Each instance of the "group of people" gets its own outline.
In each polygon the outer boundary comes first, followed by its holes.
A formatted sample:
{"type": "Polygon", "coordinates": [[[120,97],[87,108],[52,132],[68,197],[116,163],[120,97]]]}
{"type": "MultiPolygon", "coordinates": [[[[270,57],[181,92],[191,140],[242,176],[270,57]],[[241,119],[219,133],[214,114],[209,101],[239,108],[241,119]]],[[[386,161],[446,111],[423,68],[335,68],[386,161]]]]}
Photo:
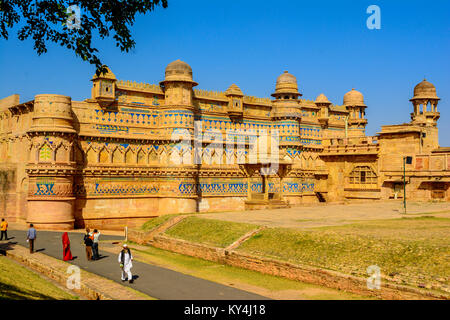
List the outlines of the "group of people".
{"type": "MultiPolygon", "coordinates": [[[[98,248],[100,232],[95,228],[92,233],[88,227],[83,239],[85,246],[87,261],[98,260],[99,256],[98,248]]],[[[133,258],[131,254],[131,250],[128,248],[127,244],[124,244],[120,253],[118,259],[122,273],[121,278],[122,282],[129,280],[129,283],[133,283],[133,277],[131,271],[133,258]]],[[[65,232],[62,237],[63,245],[63,257],[64,261],[71,260],[73,259],[70,249],[70,243],[67,232],[65,232]]]]}
{"type": "MultiPolygon", "coordinates": [[[[100,258],[98,249],[100,233],[97,229],[94,229],[92,233],[88,227],[83,239],[86,252],[87,261],[97,260],[100,258]]],[[[119,264],[122,271],[121,278],[122,282],[129,281],[129,283],[133,283],[133,277],[131,271],[133,258],[129,247],[124,243],[122,249],[119,254],[118,259],[119,264]]],[[[62,236],[63,258],[64,261],[74,260],[70,249],[70,242],[68,233],[64,232],[62,236]]],[[[26,239],[29,245],[30,254],[34,253],[34,244],[37,237],[37,232],[32,223],[27,231],[26,239]]],[[[1,238],[0,236],[0,242],[5,236],[5,240],[8,240],[7,234],[8,224],[3,217],[0,224],[1,238]]]]}
{"type": "Polygon", "coordinates": [[[96,229],[94,229],[91,233],[89,228],[86,229],[86,233],[84,236],[84,242],[86,250],[86,254],[88,261],[97,260],[100,258],[99,255],[98,248],[100,232],[96,229]]]}
{"type": "MultiPolygon", "coordinates": [[[[95,228],[92,233],[88,227],[84,236],[84,241],[86,253],[87,260],[90,261],[99,259],[99,255],[98,248],[100,232],[95,228]]],[[[128,248],[127,244],[123,244],[122,250],[119,254],[118,261],[122,270],[121,280],[123,282],[128,280],[130,284],[133,283],[133,277],[131,271],[133,258],[131,254],[131,250],[128,248]]]]}

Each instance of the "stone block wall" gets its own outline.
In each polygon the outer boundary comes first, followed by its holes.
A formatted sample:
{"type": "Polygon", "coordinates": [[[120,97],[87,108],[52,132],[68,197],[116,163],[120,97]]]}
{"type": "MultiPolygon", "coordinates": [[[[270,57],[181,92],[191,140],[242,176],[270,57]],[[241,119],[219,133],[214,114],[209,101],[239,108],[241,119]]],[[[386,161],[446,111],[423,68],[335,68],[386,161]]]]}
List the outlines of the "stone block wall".
{"type": "MultiPolygon", "coordinates": [[[[146,243],[158,248],[206,260],[260,272],[266,274],[283,277],[293,280],[320,285],[361,295],[371,296],[382,299],[449,299],[445,295],[441,295],[413,288],[392,283],[382,282],[382,288],[379,290],[371,290],[367,288],[367,279],[339,273],[339,272],[306,266],[297,265],[272,259],[264,258],[248,254],[233,250],[228,250],[200,244],[194,243],[179,239],[175,239],[162,235],[158,235],[146,243]]],[[[139,238],[129,238],[133,241],[138,241],[143,239],[142,233],[139,238]]]]}

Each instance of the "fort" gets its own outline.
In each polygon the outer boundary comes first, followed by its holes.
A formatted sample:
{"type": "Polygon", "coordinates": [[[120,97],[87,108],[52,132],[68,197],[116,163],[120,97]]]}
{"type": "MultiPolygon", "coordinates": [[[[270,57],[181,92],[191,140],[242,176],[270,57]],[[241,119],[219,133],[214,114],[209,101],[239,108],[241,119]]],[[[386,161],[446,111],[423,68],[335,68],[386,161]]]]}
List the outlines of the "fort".
{"type": "Polygon", "coordinates": [[[118,229],[124,226],[138,226],[153,217],[170,213],[208,212],[283,207],[320,202],[402,199],[406,181],[406,197],[417,200],[450,201],[450,148],[440,147],[438,141],[438,98],[434,85],[424,79],[414,88],[410,123],[383,126],[377,136],[366,136],[365,129],[367,122],[363,95],[354,88],[344,95],[342,105],[331,103],[323,93],[313,101],[302,99],[296,78],[286,71],[278,77],[272,99],[247,96],[234,83],[224,92],[197,90],[191,67],[178,59],[166,67],[164,80],[157,85],[118,80],[112,71],[92,77],[92,96],[82,101],[72,101],[68,95],[38,94],[32,101],[21,102],[18,94],[0,100],[0,214],[10,221],[34,223],[40,229],[69,229],[89,226],[105,229],[118,229]]]}

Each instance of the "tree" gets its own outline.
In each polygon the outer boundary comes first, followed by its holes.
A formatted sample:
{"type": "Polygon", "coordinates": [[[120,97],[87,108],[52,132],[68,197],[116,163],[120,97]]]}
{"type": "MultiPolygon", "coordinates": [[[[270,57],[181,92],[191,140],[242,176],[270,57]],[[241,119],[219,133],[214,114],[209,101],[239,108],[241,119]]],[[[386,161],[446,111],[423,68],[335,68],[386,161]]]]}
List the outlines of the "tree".
{"type": "Polygon", "coordinates": [[[78,1],[56,0],[0,0],[0,38],[9,39],[9,29],[12,29],[16,24],[19,28],[17,33],[18,39],[22,41],[29,38],[34,39],[34,48],[39,56],[47,51],[47,42],[54,42],[75,52],[76,56],[96,66],[96,74],[105,73],[106,69],[97,55],[98,51],[92,44],[92,39],[96,32],[102,40],[112,36],[120,50],[127,52],[135,46],[135,42],[132,38],[129,27],[133,25],[137,13],[145,14],[152,11],[158,6],[167,7],[167,0],[82,0],[78,1]]]}

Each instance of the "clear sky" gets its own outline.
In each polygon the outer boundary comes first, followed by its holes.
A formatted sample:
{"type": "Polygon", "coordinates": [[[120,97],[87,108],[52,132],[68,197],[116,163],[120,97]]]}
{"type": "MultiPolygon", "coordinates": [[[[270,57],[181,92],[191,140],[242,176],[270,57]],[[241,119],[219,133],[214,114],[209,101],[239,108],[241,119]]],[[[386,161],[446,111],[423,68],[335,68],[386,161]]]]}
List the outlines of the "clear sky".
{"type": "MultiPolygon", "coordinates": [[[[132,32],[137,44],[132,53],[121,53],[111,39],[99,43],[103,63],[108,64],[118,79],[152,83],[157,83],[163,79],[165,66],[173,60],[180,59],[190,64],[200,89],[222,91],[235,82],[245,94],[266,97],[273,92],[277,76],[286,69],[297,77],[300,91],[305,99],[314,99],[323,92],[333,103],[342,104],[343,95],[354,87],[363,93],[367,106],[367,135],[373,135],[380,131],[381,125],[409,122],[412,106],[409,101],[413,94],[413,87],[425,78],[436,86],[438,95],[441,99],[437,110],[442,114],[439,122],[441,146],[450,146],[450,0],[395,0],[291,1],[215,0],[195,1],[169,0],[169,6],[144,16],[138,16],[132,32]],[[369,30],[366,25],[367,7],[374,4],[381,8],[381,30],[369,30]]],[[[32,41],[20,42],[12,34],[9,41],[0,40],[0,98],[16,93],[21,94],[21,101],[32,100],[35,94],[50,93],[69,95],[75,100],[89,98],[94,67],[84,62],[66,49],[51,45],[47,54],[39,56],[34,52],[32,41]]]]}

